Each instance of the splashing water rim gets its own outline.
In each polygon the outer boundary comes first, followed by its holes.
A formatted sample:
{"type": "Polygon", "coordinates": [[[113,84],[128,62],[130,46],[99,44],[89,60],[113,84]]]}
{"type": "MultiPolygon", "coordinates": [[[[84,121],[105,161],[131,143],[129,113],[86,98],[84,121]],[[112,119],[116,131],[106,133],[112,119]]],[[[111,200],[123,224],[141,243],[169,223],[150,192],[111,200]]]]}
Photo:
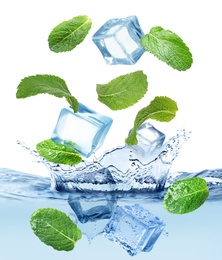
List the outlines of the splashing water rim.
{"type": "Polygon", "coordinates": [[[60,191],[72,192],[73,191],[109,191],[137,191],[154,192],[163,190],[165,185],[168,174],[173,162],[178,155],[183,145],[190,137],[191,132],[186,131],[183,129],[177,131],[176,135],[170,138],[161,148],[159,153],[153,159],[143,163],[137,158],[129,158],[127,163],[131,165],[125,173],[121,172],[121,170],[116,167],[114,163],[104,167],[101,163],[102,159],[108,154],[111,153],[117,149],[121,149],[125,147],[117,147],[104,152],[98,160],[94,154],[92,162],[84,160],[77,165],[69,166],[50,162],[38,155],[37,151],[33,150],[24,143],[18,140],[17,143],[29,151],[29,153],[38,158],[38,162],[43,163],[49,171],[51,176],[51,188],[60,191]],[[97,179],[93,177],[93,174],[98,174],[97,179]],[[107,178],[104,184],[104,178],[107,178]]]}

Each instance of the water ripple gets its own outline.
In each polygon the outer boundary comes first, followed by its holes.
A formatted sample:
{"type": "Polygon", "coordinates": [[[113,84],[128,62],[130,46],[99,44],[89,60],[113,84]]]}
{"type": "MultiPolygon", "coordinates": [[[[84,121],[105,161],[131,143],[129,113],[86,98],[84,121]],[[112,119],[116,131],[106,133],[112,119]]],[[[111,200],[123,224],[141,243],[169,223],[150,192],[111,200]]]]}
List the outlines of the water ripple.
{"type": "Polygon", "coordinates": [[[165,187],[162,191],[146,193],[141,193],[138,189],[131,192],[117,192],[119,191],[111,192],[93,191],[89,193],[81,191],[67,192],[63,192],[55,190],[51,186],[51,182],[50,178],[46,177],[29,174],[6,168],[0,168],[0,197],[6,199],[20,200],[29,199],[36,199],[59,200],[67,200],[70,196],[75,197],[83,196],[84,198],[88,197],[101,199],[107,195],[107,193],[114,195],[119,199],[137,199],[157,201],[161,201],[167,188],[173,183],[178,180],[193,177],[199,177],[204,178],[207,182],[209,188],[210,194],[208,200],[214,201],[222,199],[222,169],[206,170],[199,172],[184,172],[170,173],[168,176],[165,187]]]}

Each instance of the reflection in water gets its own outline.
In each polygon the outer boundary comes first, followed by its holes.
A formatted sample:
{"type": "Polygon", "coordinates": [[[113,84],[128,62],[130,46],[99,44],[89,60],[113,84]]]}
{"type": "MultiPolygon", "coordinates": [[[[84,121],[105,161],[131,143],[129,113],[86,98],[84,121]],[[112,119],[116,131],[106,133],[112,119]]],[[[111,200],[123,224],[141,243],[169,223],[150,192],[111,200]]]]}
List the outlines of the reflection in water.
{"type": "Polygon", "coordinates": [[[139,193],[134,191],[129,192],[117,191],[102,192],[98,191],[85,192],[78,190],[71,192],[64,192],[58,191],[52,188],[50,178],[46,177],[33,175],[3,168],[4,169],[0,169],[0,195],[1,199],[12,200],[19,200],[23,201],[27,200],[32,201],[34,199],[41,202],[50,201],[63,201],[69,205],[72,210],[71,216],[74,221],[82,231],[88,238],[90,240],[102,233],[117,206],[122,205],[131,205],[133,203],[141,204],[155,202],[161,202],[167,188],[174,182],[180,179],[191,177],[202,177],[207,181],[210,192],[210,195],[207,200],[212,201],[221,200],[222,196],[222,169],[206,170],[196,173],[189,173],[181,172],[168,174],[165,187],[162,191],[144,193],[146,192],[139,193]]]}
{"type": "Polygon", "coordinates": [[[0,197],[8,199],[23,200],[25,199],[58,200],[67,202],[72,210],[71,216],[82,232],[90,240],[102,233],[109,239],[119,245],[128,252],[131,256],[143,251],[146,252],[150,251],[165,227],[165,223],[146,209],[145,210],[139,202],[157,202],[161,201],[167,188],[174,182],[179,179],[197,176],[205,178],[209,185],[211,191],[211,196],[221,184],[221,179],[218,175],[219,170],[215,170],[214,173],[208,171],[204,171],[200,173],[178,173],[170,174],[169,172],[174,160],[178,155],[181,148],[189,137],[189,133],[183,130],[178,132],[177,135],[171,138],[164,144],[160,146],[155,146],[151,153],[144,150],[144,144],[133,146],[127,146],[117,147],[106,152],[98,159],[94,158],[93,162],[83,161],[75,166],[62,165],[51,163],[40,157],[36,151],[31,149],[26,145],[18,141],[18,144],[25,148],[47,167],[51,174],[51,178],[22,173],[8,169],[1,169],[0,186],[1,184],[0,197]]]}

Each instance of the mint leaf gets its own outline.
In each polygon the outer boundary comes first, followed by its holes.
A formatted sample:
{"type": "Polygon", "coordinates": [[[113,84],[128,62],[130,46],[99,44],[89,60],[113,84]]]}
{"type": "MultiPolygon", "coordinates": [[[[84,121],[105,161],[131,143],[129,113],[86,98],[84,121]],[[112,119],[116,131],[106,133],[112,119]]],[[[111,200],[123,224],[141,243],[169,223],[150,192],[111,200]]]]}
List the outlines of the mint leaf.
{"type": "Polygon", "coordinates": [[[155,97],[153,101],[151,101],[149,105],[138,112],[136,117],[134,121],[134,126],[128,137],[125,139],[126,144],[131,145],[136,145],[138,142],[136,136],[136,132],[137,130],[142,124],[144,122],[148,119],[152,119],[163,122],[168,122],[172,120],[175,116],[178,109],[176,102],[169,98],[164,96],[157,96],[159,97],[155,97]]]}
{"type": "Polygon", "coordinates": [[[204,179],[197,177],[193,177],[195,178],[187,178],[189,179],[180,180],[174,183],[167,191],[164,197],[163,205],[170,213],[179,214],[183,214],[191,212],[195,210],[201,206],[209,195],[209,192],[206,181],[204,179]]]}
{"type": "Polygon", "coordinates": [[[147,76],[141,71],[137,71],[124,75],[120,76],[114,79],[106,84],[98,84],[96,89],[98,96],[98,100],[106,105],[113,110],[119,110],[124,109],[133,105],[137,102],[144,96],[147,91],[148,84],[147,80],[147,76]]]}
{"type": "Polygon", "coordinates": [[[50,50],[57,53],[60,52],[64,52],[73,50],[75,47],[83,41],[91,28],[92,23],[88,16],[82,15],[83,16],[78,16],[71,19],[67,21],[65,21],[56,26],[51,32],[48,37],[48,42],[50,50]]]}
{"type": "Polygon", "coordinates": [[[64,80],[56,76],[43,74],[44,75],[36,75],[23,78],[17,88],[16,98],[25,98],[39,94],[43,94],[46,93],[61,98],[61,97],[65,97],[67,101],[72,107],[75,113],[76,112],[78,111],[78,102],[76,98],[72,96],[64,80]]]}
{"type": "Polygon", "coordinates": [[[140,43],[144,48],[147,52],[148,51],[159,59],[166,63],[175,69],[180,71],[184,71],[190,68],[193,62],[192,55],[189,50],[189,49],[180,37],[174,33],[168,30],[166,30],[161,27],[157,26],[152,28],[149,33],[141,38],[140,43]]]}
{"type": "Polygon", "coordinates": [[[47,245],[52,247],[57,250],[62,251],[70,251],[74,248],[75,244],[82,236],[81,231],[77,227],[75,223],[64,213],[56,209],[50,208],[41,208],[32,213],[31,217],[30,222],[31,227],[35,234],[41,241],[47,245]]]}
{"type": "Polygon", "coordinates": [[[41,142],[36,145],[36,149],[40,156],[44,157],[47,160],[51,162],[62,164],[66,164],[70,165],[77,164],[82,161],[81,155],[73,149],[69,147],[55,142],[50,139],[48,139],[41,142]]]}

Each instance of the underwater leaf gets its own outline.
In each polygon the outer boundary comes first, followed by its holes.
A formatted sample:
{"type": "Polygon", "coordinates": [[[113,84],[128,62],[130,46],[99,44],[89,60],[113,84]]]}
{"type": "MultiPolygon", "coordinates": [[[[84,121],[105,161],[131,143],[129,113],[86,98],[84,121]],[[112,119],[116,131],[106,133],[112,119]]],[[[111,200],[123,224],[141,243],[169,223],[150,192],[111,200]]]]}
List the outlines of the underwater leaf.
{"type": "Polygon", "coordinates": [[[36,236],[44,243],[49,246],[50,246],[59,251],[70,251],[74,249],[75,244],[82,236],[81,232],[73,221],[64,213],[56,209],[50,208],[40,208],[34,212],[31,217],[30,222],[31,227],[36,236]]]}

